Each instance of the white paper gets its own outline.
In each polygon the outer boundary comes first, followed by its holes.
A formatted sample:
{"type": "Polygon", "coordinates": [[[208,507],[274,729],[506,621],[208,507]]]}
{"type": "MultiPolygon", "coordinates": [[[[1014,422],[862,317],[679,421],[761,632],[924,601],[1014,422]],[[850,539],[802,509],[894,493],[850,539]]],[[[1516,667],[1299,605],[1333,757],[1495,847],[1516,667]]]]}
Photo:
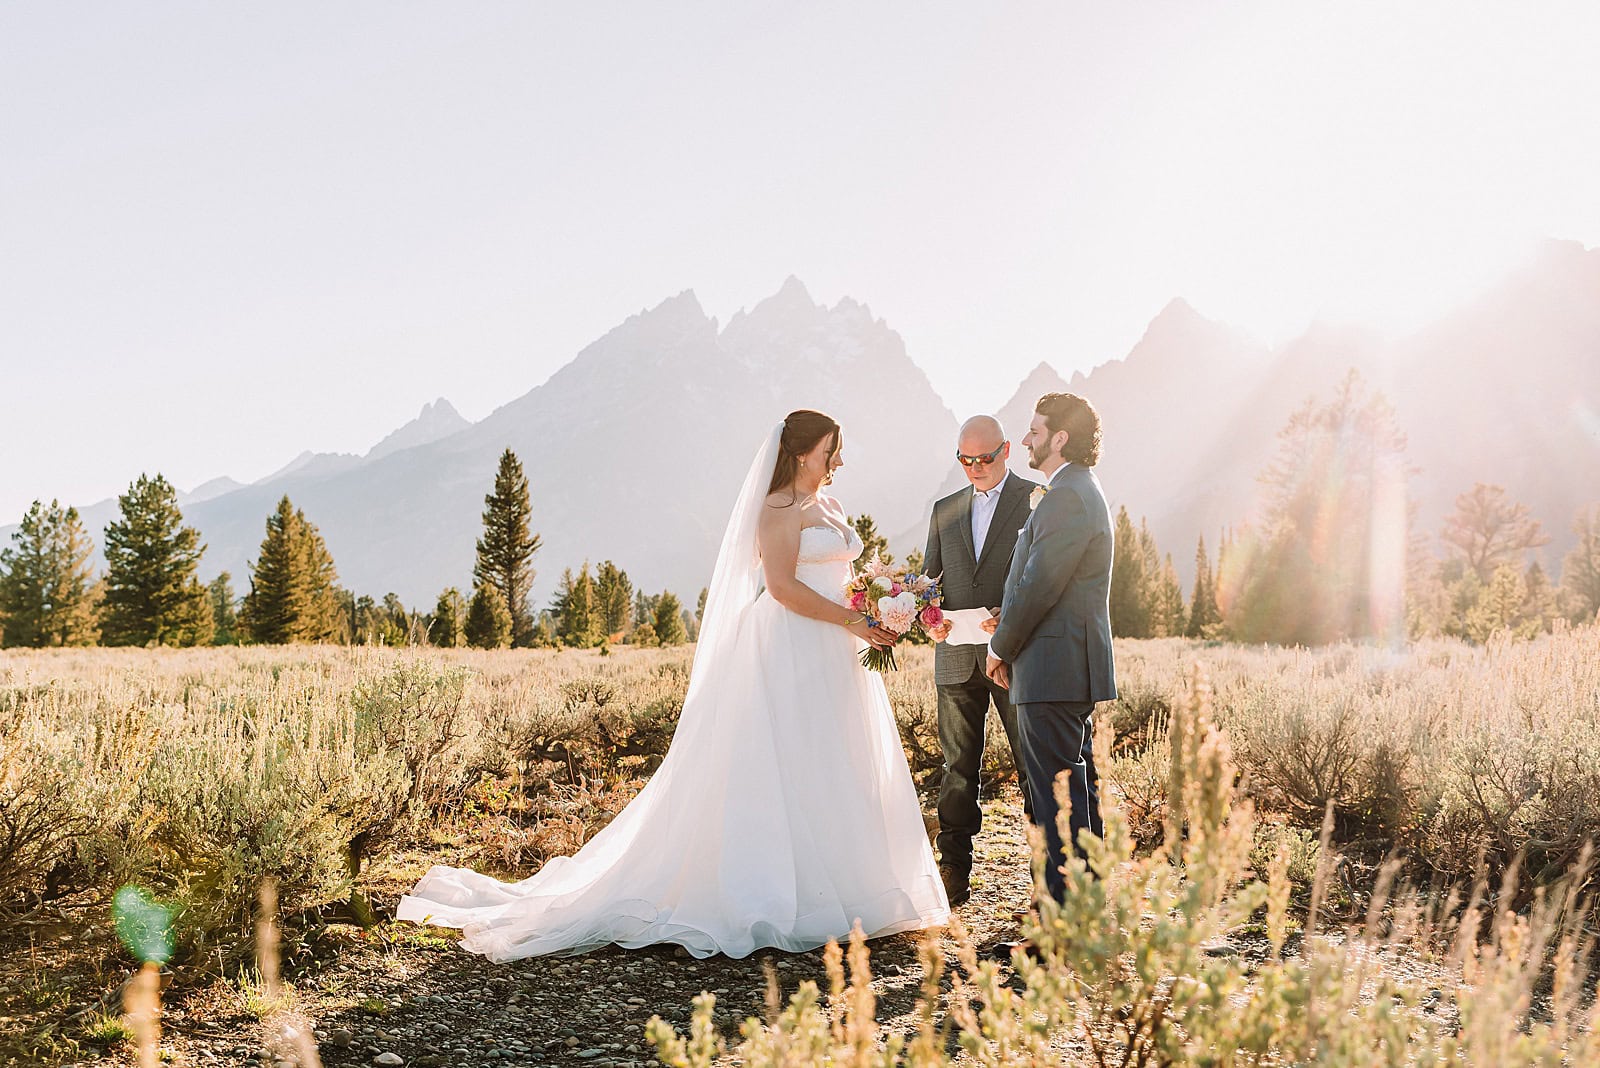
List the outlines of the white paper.
{"type": "Polygon", "coordinates": [[[987,645],[990,635],[981,628],[982,621],[993,617],[987,608],[971,609],[947,611],[943,617],[953,625],[945,641],[947,645],[987,645]]]}

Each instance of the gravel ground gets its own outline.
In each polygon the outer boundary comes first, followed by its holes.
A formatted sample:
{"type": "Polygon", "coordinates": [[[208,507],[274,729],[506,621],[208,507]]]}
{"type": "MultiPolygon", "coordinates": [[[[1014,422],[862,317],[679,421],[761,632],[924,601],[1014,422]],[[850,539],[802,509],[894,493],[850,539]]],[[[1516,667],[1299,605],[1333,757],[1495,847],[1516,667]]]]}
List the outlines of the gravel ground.
{"type": "MultiPolygon", "coordinates": [[[[796,954],[762,951],[742,960],[692,958],[670,946],[632,951],[611,948],[575,958],[538,958],[494,965],[412,925],[385,924],[373,939],[351,926],[332,962],[294,980],[293,1015],[312,1031],[324,1065],[381,1065],[643,1065],[656,1063],[644,1036],[644,1023],[655,1014],[686,1029],[694,996],[704,990],[717,994],[717,1022],[730,1039],[746,1016],[764,1014],[766,982],[763,961],[774,964],[786,999],[805,978],[827,988],[821,951],[796,954]]],[[[86,1025],[101,1011],[116,1017],[120,985],[130,972],[105,936],[72,936],[71,931],[104,931],[103,907],[66,908],[49,922],[10,932],[0,964],[0,1064],[124,1065],[132,1061],[127,1045],[97,1046],[83,1038],[86,1025]],[[35,1037],[51,1028],[82,1045],[74,1055],[65,1044],[50,1056],[35,1037]]],[[[166,997],[162,1049],[170,1065],[298,1064],[265,1022],[261,997],[246,987],[222,983],[166,997]]],[[[975,859],[972,900],[958,911],[979,945],[1016,935],[1015,912],[1027,906],[1027,847],[1015,793],[990,803],[975,859]]],[[[870,944],[880,1020],[892,1028],[911,1014],[922,982],[914,935],[885,938],[870,944]]],[[[374,889],[376,902],[391,905],[410,884],[398,881],[374,889]]],[[[954,942],[941,939],[949,970],[955,959],[954,942]]]]}

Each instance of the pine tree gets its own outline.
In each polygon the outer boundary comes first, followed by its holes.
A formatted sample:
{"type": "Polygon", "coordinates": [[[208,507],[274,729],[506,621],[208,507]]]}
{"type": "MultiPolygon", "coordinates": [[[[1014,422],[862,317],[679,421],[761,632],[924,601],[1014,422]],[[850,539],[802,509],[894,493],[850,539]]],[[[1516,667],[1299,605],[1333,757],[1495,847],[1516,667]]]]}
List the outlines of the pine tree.
{"type": "Polygon", "coordinates": [[[1114,553],[1109,598],[1109,608],[1112,632],[1115,637],[1146,638],[1151,636],[1151,615],[1147,592],[1150,582],[1147,573],[1147,547],[1133,525],[1124,505],[1119,509],[1114,526],[1114,553]]]}
{"type": "Polygon", "coordinates": [[[477,559],[473,572],[476,585],[489,584],[499,590],[512,618],[513,644],[520,647],[530,645],[533,634],[533,619],[528,599],[534,576],[531,560],[541,543],[539,535],[530,533],[529,520],[531,514],[528,482],[521,463],[509,448],[501,455],[492,493],[486,495],[483,516],[483,533],[476,543],[477,559]]]}
{"type": "Polygon", "coordinates": [[[308,607],[302,621],[300,640],[318,643],[339,642],[344,629],[343,616],[340,604],[337,569],[320,531],[297,510],[301,532],[303,560],[309,588],[308,607]]]}
{"type": "Polygon", "coordinates": [[[1222,620],[1216,597],[1216,580],[1211,568],[1203,535],[1198,540],[1196,555],[1196,575],[1191,600],[1188,622],[1184,632],[1186,636],[1193,638],[1211,639],[1219,636],[1222,620]]]}
{"type": "Polygon", "coordinates": [[[120,519],[108,524],[105,533],[106,578],[102,626],[106,644],[186,646],[209,642],[214,626],[209,595],[194,574],[205,548],[196,529],[184,525],[174,488],[159,474],[152,478],[141,475],[119,499],[120,519]]]}
{"type": "Polygon", "coordinates": [[[633,610],[633,618],[637,627],[649,623],[654,620],[656,602],[658,598],[647,594],[642,591],[638,591],[635,596],[633,610]]]}
{"type": "Polygon", "coordinates": [[[695,622],[693,640],[698,641],[700,632],[704,624],[706,605],[709,591],[707,587],[702,587],[698,597],[695,612],[695,622]]]}
{"type": "Polygon", "coordinates": [[[1525,596],[1518,620],[1517,633],[1520,638],[1531,638],[1548,631],[1557,614],[1557,591],[1538,561],[1532,561],[1523,575],[1525,596]]]}
{"type": "Polygon", "coordinates": [[[428,631],[429,640],[433,645],[444,648],[459,648],[466,644],[465,631],[467,604],[459,590],[451,586],[440,593],[428,631]]]}
{"type": "Polygon", "coordinates": [[[600,630],[608,641],[619,639],[629,626],[632,617],[633,587],[628,575],[608,559],[602,563],[597,570],[595,582],[595,610],[598,617],[600,630]]]}
{"type": "Polygon", "coordinates": [[[668,590],[659,595],[656,601],[654,618],[652,622],[656,638],[662,646],[682,644],[688,640],[682,617],[683,609],[677,597],[668,590]]]}
{"type": "Polygon", "coordinates": [[[320,533],[284,495],[266,523],[266,533],[256,562],[252,565],[251,588],[241,607],[241,625],[256,643],[271,644],[336,641],[341,634],[344,617],[337,594],[337,572],[320,533]]]}
{"type": "Polygon", "coordinates": [[[400,647],[413,644],[414,628],[411,615],[394,592],[388,592],[381,603],[369,608],[369,622],[367,628],[370,638],[369,643],[393,647],[400,647]]]}
{"type": "Polygon", "coordinates": [[[1171,555],[1167,553],[1153,591],[1151,616],[1153,637],[1177,637],[1184,633],[1187,621],[1181,588],[1171,555]]]}
{"type": "Polygon", "coordinates": [[[214,624],[212,645],[237,645],[240,639],[237,605],[231,582],[231,574],[224,570],[207,587],[212,609],[214,624]]]}
{"type": "Polygon", "coordinates": [[[377,604],[370,595],[362,595],[356,598],[354,608],[354,622],[352,634],[352,644],[367,645],[381,644],[380,628],[377,616],[377,604]]]}
{"type": "Polygon", "coordinates": [[[596,609],[596,593],[587,561],[575,577],[569,569],[565,570],[553,606],[558,617],[557,634],[562,643],[571,647],[584,648],[591,647],[601,640],[599,615],[596,609]]]}
{"type": "Polygon", "coordinates": [[[852,520],[848,519],[863,544],[863,550],[854,565],[858,570],[868,562],[875,558],[885,564],[893,564],[894,558],[890,552],[887,539],[878,532],[874,519],[866,512],[852,520]]]}
{"type": "Polygon", "coordinates": [[[1572,527],[1578,541],[1563,560],[1561,582],[1564,613],[1575,622],[1594,621],[1600,612],[1600,504],[1579,510],[1572,527]]]}
{"type": "Polygon", "coordinates": [[[1457,497],[1455,511],[1447,519],[1441,538],[1462,557],[1483,582],[1489,583],[1498,568],[1506,563],[1519,563],[1528,550],[1549,543],[1538,521],[1531,518],[1527,505],[1507,501],[1503,486],[1476,483],[1472,490],[1457,497]]]}
{"type": "MultiPolygon", "coordinates": [[[[1477,599],[1476,603],[1466,614],[1466,637],[1477,642],[1483,642],[1503,631],[1515,631],[1521,621],[1527,593],[1522,573],[1513,564],[1505,563],[1499,566],[1477,599]]],[[[1476,579],[1476,572],[1471,570],[1471,575],[1476,579]]]]}
{"type": "Polygon", "coordinates": [[[52,647],[93,645],[99,638],[95,609],[96,591],[90,560],[94,549],[75,508],[64,508],[54,499],[48,507],[36,500],[12,535],[13,546],[0,552],[0,644],[11,646],[52,647]]]}
{"type": "Polygon", "coordinates": [[[512,623],[510,613],[498,589],[484,582],[478,586],[468,609],[465,627],[465,636],[468,644],[475,648],[486,649],[506,648],[510,645],[512,623]]]}

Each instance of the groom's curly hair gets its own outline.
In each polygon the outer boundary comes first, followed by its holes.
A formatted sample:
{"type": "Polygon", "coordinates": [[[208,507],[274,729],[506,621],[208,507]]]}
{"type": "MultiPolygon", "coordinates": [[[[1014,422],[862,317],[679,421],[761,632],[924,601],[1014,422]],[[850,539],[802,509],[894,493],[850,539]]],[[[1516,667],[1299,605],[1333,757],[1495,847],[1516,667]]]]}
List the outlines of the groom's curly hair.
{"type": "Polygon", "coordinates": [[[1087,399],[1070,393],[1048,393],[1038,400],[1035,411],[1044,417],[1046,425],[1051,434],[1061,431],[1068,432],[1069,439],[1061,455],[1067,462],[1087,467],[1093,467],[1099,459],[1101,444],[1101,426],[1099,414],[1087,399]]]}

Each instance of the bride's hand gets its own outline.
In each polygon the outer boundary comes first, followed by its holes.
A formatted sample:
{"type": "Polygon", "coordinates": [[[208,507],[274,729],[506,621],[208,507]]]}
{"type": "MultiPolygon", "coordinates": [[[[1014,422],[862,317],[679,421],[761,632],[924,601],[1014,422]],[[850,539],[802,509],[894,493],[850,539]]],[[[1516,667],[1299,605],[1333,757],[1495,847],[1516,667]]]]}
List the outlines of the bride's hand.
{"type": "Polygon", "coordinates": [[[899,636],[881,627],[872,627],[864,617],[848,625],[846,629],[870,645],[878,647],[892,647],[897,641],[899,636]]]}

